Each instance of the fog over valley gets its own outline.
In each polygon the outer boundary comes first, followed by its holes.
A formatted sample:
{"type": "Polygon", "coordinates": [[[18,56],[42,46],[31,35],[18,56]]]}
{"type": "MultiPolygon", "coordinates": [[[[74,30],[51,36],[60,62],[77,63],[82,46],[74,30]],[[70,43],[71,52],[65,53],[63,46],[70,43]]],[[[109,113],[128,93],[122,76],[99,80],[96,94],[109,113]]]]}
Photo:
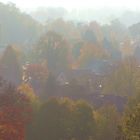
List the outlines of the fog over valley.
{"type": "Polygon", "coordinates": [[[39,0],[0,0],[0,140],[140,140],[140,9],[140,2],[137,0],[97,0],[99,1],[91,0],[70,0],[53,0],[49,1],[39,0]]]}

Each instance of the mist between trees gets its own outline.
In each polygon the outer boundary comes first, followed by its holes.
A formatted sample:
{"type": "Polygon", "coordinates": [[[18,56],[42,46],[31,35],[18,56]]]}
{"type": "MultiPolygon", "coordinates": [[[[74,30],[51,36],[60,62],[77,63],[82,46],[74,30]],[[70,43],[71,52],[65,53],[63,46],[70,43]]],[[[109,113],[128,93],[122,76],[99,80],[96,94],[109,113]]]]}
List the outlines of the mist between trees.
{"type": "MultiPolygon", "coordinates": [[[[0,3],[0,89],[0,140],[140,140],[140,52],[140,22],[129,25],[124,25],[120,19],[114,19],[108,24],[102,24],[94,20],[87,21],[71,20],[65,18],[55,16],[55,12],[52,18],[47,18],[44,24],[34,19],[33,17],[22,12],[14,4],[4,4],[0,3]]],[[[62,11],[65,13],[67,11],[60,9],[50,10],[62,11]]]]}

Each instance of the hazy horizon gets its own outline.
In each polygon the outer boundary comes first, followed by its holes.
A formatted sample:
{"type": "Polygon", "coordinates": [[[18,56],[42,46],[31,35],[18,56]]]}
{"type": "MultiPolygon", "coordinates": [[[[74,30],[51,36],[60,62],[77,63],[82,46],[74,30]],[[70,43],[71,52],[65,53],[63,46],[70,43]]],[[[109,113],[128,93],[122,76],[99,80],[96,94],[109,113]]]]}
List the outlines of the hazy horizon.
{"type": "Polygon", "coordinates": [[[97,0],[99,1],[92,0],[94,1],[88,0],[83,0],[81,4],[81,1],[79,0],[72,1],[64,0],[59,0],[61,1],[54,0],[48,1],[40,0],[36,0],[33,4],[31,0],[0,0],[0,2],[5,3],[13,3],[19,8],[24,11],[26,10],[31,11],[35,10],[40,7],[63,7],[68,10],[77,9],[96,9],[94,10],[101,9],[105,9],[122,10],[128,10],[139,11],[140,5],[140,1],[136,0],[129,0],[131,1],[123,0],[117,0],[119,1],[111,0],[97,0]]]}
{"type": "Polygon", "coordinates": [[[140,0],[70,0],[0,0],[0,140],[140,140],[140,48],[140,0]]]}

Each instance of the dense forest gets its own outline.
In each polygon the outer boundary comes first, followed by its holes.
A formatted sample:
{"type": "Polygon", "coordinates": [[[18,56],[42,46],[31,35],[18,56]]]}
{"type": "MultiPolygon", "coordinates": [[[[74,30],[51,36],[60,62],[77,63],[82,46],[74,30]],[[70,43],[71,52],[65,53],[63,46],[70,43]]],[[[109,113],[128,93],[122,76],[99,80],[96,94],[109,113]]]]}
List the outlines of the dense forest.
{"type": "Polygon", "coordinates": [[[36,20],[32,16],[20,11],[13,3],[7,4],[0,3],[0,140],[140,140],[140,22],[133,24],[129,26],[125,26],[119,19],[114,19],[108,24],[101,24],[97,21],[83,22],[63,19],[65,9],[58,8],[55,13],[51,12],[47,19],[43,24],[36,20]],[[54,14],[55,18],[51,18],[54,14]]]}

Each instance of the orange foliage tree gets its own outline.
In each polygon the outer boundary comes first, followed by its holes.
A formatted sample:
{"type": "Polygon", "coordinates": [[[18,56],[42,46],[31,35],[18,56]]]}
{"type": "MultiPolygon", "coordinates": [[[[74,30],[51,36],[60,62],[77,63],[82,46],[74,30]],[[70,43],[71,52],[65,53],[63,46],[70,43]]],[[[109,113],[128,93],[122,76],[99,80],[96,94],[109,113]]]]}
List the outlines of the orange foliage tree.
{"type": "Polygon", "coordinates": [[[24,94],[20,92],[14,87],[2,80],[0,80],[0,140],[24,140],[25,138],[25,129],[26,125],[31,118],[31,115],[32,109],[31,109],[29,100],[24,94]]]}

